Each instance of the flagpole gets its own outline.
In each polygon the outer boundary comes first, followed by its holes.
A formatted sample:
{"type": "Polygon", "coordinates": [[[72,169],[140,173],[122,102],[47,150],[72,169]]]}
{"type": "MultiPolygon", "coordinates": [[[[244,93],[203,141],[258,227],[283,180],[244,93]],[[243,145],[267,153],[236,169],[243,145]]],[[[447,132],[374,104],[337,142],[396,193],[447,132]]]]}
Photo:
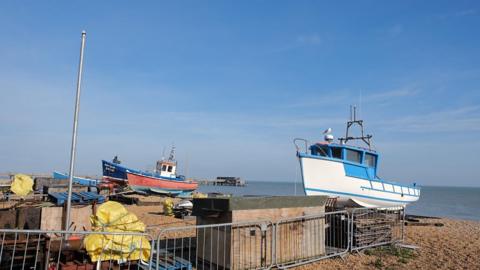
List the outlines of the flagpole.
{"type": "Polygon", "coordinates": [[[84,49],[85,48],[86,32],[82,30],[81,40],[80,57],[77,80],[76,99],[74,117],[73,130],[72,139],[70,160],[68,189],[67,204],[65,224],[64,230],[70,230],[70,226],[71,218],[70,220],[71,208],[72,186],[73,182],[76,152],[77,133],[78,119],[80,100],[81,85],[83,65],[84,49]]]}

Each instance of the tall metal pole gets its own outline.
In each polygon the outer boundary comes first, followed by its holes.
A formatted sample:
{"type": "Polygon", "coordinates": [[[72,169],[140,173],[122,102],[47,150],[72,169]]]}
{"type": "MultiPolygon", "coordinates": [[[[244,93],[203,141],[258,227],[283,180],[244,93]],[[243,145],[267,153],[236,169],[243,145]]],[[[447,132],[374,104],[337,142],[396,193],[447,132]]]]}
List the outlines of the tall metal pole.
{"type": "Polygon", "coordinates": [[[70,228],[71,199],[72,195],[72,184],[73,182],[76,152],[77,130],[78,123],[78,119],[80,100],[81,84],[83,65],[84,47],[85,49],[86,32],[82,30],[81,40],[80,57],[77,80],[76,99],[74,117],[73,130],[72,139],[70,160],[69,177],[68,191],[67,204],[65,224],[65,230],[69,230],[70,228]]]}

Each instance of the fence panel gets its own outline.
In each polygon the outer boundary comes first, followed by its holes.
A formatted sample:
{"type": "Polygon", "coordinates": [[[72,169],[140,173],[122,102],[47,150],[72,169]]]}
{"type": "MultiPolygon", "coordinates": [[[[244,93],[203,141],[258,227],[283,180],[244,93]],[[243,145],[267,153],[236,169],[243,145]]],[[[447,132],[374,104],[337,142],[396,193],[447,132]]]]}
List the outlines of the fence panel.
{"type": "Polygon", "coordinates": [[[348,252],[350,235],[349,222],[349,216],[347,211],[339,211],[335,212],[330,212],[318,215],[293,218],[286,219],[278,221],[275,225],[276,234],[275,238],[275,263],[278,268],[287,268],[309,263],[323,259],[344,254],[348,252]]]}
{"type": "Polygon", "coordinates": [[[81,269],[150,269],[149,261],[152,253],[151,246],[154,240],[146,234],[136,233],[90,232],[23,230],[0,229],[0,270],[21,270],[32,269],[36,270],[81,269]],[[86,253],[84,242],[89,240],[92,245],[91,253],[86,253]]]}
{"type": "Polygon", "coordinates": [[[269,269],[273,264],[274,229],[271,222],[263,221],[261,222],[233,223],[205,225],[197,225],[164,229],[159,235],[157,239],[157,249],[153,259],[155,264],[161,261],[173,260],[182,263],[188,263],[195,269],[269,269]]]}
{"type": "Polygon", "coordinates": [[[352,218],[351,227],[351,250],[353,251],[371,247],[390,244],[403,241],[404,237],[404,209],[386,209],[364,208],[352,209],[351,220],[352,218]]]}
{"type": "Polygon", "coordinates": [[[155,241],[147,233],[49,231],[0,229],[0,270],[16,270],[37,269],[41,270],[66,269],[207,269],[267,269],[272,267],[287,268],[309,263],[334,256],[342,255],[351,251],[403,241],[404,235],[404,209],[393,210],[360,208],[349,211],[328,212],[323,214],[284,219],[275,223],[264,221],[171,227],[162,229],[155,241]],[[87,242],[96,247],[93,251],[87,252],[85,247],[87,242]]]}

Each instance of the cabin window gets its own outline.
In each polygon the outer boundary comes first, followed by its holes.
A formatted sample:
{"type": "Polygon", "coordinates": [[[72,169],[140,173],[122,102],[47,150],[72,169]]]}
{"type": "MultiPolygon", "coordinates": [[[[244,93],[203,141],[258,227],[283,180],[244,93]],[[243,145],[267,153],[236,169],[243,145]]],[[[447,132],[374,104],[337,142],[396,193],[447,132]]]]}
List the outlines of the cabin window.
{"type": "Polygon", "coordinates": [[[166,165],[162,165],[162,171],[166,171],[167,170],[167,166],[166,165]]]}
{"type": "Polygon", "coordinates": [[[369,167],[375,167],[376,163],[376,156],[368,153],[367,153],[365,155],[365,164],[369,167]]]}
{"type": "Polygon", "coordinates": [[[347,160],[351,162],[360,163],[361,161],[361,152],[349,149],[346,149],[346,160],[347,160]]]}
{"type": "Polygon", "coordinates": [[[172,172],[172,166],[168,166],[168,172],[172,172]]]}
{"type": "Polygon", "coordinates": [[[314,155],[323,156],[325,157],[328,156],[328,149],[325,147],[321,147],[317,146],[313,149],[313,153],[314,155]]]}
{"type": "Polygon", "coordinates": [[[342,159],[342,148],[334,147],[330,149],[332,150],[332,156],[333,158],[342,159]]]}

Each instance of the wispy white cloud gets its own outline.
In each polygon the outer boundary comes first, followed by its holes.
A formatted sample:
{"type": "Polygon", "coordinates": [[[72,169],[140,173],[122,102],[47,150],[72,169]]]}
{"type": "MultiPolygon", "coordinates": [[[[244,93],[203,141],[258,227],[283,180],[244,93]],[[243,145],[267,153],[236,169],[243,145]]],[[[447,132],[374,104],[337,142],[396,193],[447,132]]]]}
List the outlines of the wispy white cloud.
{"type": "Polygon", "coordinates": [[[460,10],[444,14],[439,14],[436,16],[435,17],[441,20],[446,20],[450,19],[459,18],[470,16],[475,16],[478,14],[478,10],[472,8],[468,9],[460,10]]]}
{"type": "Polygon", "coordinates": [[[343,105],[347,106],[358,102],[365,103],[369,103],[373,102],[380,103],[389,103],[401,99],[415,96],[422,92],[420,88],[417,84],[412,83],[396,89],[373,92],[368,92],[363,95],[361,91],[357,90],[347,89],[334,90],[330,91],[323,90],[321,94],[300,97],[294,100],[291,100],[286,104],[281,107],[291,109],[307,109],[316,108],[327,109],[333,106],[337,108],[339,105],[343,105]]]}
{"type": "Polygon", "coordinates": [[[414,96],[420,93],[421,92],[420,88],[416,85],[408,85],[403,87],[396,89],[378,92],[367,95],[363,98],[364,103],[365,102],[378,102],[391,100],[393,99],[409,97],[414,96]]]}
{"type": "Polygon", "coordinates": [[[291,101],[283,107],[288,108],[312,108],[314,107],[319,108],[323,108],[333,106],[337,106],[338,103],[342,103],[346,102],[347,104],[350,99],[352,95],[349,93],[337,91],[324,91],[325,94],[306,97],[299,98],[291,101]]]}
{"type": "Polygon", "coordinates": [[[382,126],[386,129],[403,132],[422,133],[455,133],[473,131],[477,132],[480,131],[480,106],[467,106],[463,107],[452,108],[435,112],[431,112],[429,113],[412,115],[395,119],[386,120],[381,123],[378,123],[378,126],[382,126]]]}
{"type": "Polygon", "coordinates": [[[454,16],[459,17],[467,16],[472,15],[473,15],[477,14],[477,10],[473,9],[465,9],[467,10],[462,10],[454,13],[454,16]]]}

